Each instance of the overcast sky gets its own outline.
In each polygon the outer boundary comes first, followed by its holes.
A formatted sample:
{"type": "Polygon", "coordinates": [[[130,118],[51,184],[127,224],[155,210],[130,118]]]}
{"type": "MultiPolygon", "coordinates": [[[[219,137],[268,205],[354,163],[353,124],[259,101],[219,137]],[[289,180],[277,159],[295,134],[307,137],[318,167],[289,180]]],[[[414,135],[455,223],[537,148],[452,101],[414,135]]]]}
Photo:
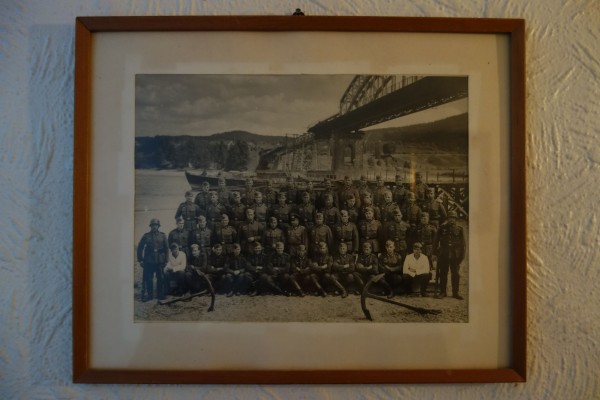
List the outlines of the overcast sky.
{"type": "MultiPolygon", "coordinates": [[[[339,112],[339,102],[354,75],[136,75],[136,136],[175,135],[196,135],[200,136],[235,130],[242,130],[258,134],[269,135],[302,134],[315,123],[339,112]]],[[[466,112],[466,99],[387,123],[384,126],[398,126],[429,121],[466,112]]]]}

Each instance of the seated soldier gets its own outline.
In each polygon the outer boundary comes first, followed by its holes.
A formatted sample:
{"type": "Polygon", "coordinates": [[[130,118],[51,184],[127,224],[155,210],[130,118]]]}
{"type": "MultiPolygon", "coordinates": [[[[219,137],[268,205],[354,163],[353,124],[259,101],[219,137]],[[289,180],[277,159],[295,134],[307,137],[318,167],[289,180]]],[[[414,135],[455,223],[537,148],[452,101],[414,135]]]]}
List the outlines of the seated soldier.
{"type": "Polygon", "coordinates": [[[185,270],[185,279],[191,293],[197,293],[205,288],[210,286],[207,280],[211,279],[208,277],[204,278],[203,269],[205,269],[207,264],[207,257],[206,253],[202,252],[200,246],[197,244],[191,244],[191,255],[187,263],[185,270]]]}
{"type": "Polygon", "coordinates": [[[311,275],[311,262],[307,255],[307,250],[306,245],[302,244],[298,246],[297,255],[291,258],[291,269],[290,271],[292,276],[300,286],[305,288],[312,284],[311,275]]]}
{"type": "Polygon", "coordinates": [[[276,251],[269,259],[267,266],[267,275],[265,278],[265,284],[269,287],[275,289],[276,292],[281,292],[287,296],[289,296],[288,288],[293,287],[302,298],[304,294],[297,281],[293,277],[290,272],[291,262],[289,254],[284,253],[284,242],[278,242],[275,249],[276,251]]]}
{"type": "Polygon", "coordinates": [[[401,280],[402,272],[401,256],[395,252],[395,246],[393,241],[389,240],[385,244],[385,252],[380,254],[379,259],[379,266],[380,272],[385,273],[385,275],[380,281],[389,291],[388,298],[392,298],[395,295],[394,288],[401,280]]]}
{"type": "Polygon", "coordinates": [[[185,253],[181,251],[177,243],[172,243],[170,246],[170,251],[167,263],[165,267],[165,279],[166,289],[165,293],[169,295],[181,296],[188,291],[186,281],[185,270],[187,262],[187,258],[185,253]]]}
{"type": "Polygon", "coordinates": [[[264,290],[262,282],[265,278],[262,278],[262,274],[266,274],[266,268],[268,257],[263,251],[263,245],[259,242],[254,242],[254,250],[252,254],[247,257],[247,271],[248,275],[251,279],[251,288],[250,292],[252,296],[262,293],[264,290]]]}
{"type": "Polygon", "coordinates": [[[405,294],[409,295],[413,293],[413,285],[418,285],[420,289],[420,293],[422,297],[427,297],[426,291],[428,283],[431,277],[430,273],[431,271],[430,264],[427,256],[421,253],[422,249],[422,246],[420,242],[415,242],[413,245],[413,253],[406,256],[403,267],[403,283],[405,294]]]}
{"type": "Polygon", "coordinates": [[[224,280],[225,284],[228,289],[227,297],[236,296],[242,293],[247,293],[253,277],[248,273],[247,262],[241,254],[241,247],[237,242],[233,246],[233,250],[232,254],[228,256],[225,262],[225,273],[224,280]]]}
{"type": "Polygon", "coordinates": [[[376,255],[372,253],[372,246],[370,242],[365,242],[362,246],[362,253],[358,257],[356,265],[356,272],[360,274],[364,282],[366,282],[379,273],[378,263],[378,259],[376,255]]]}
{"type": "Polygon", "coordinates": [[[332,277],[340,284],[342,291],[342,298],[346,298],[347,294],[346,287],[350,287],[350,285],[355,285],[355,294],[358,294],[358,288],[362,288],[364,284],[358,272],[356,272],[355,257],[347,253],[347,244],[342,242],[338,247],[338,255],[334,257],[332,268],[332,277]]]}
{"type": "Polygon", "coordinates": [[[323,297],[328,295],[321,284],[332,283],[331,269],[333,264],[333,258],[329,253],[327,243],[322,241],[318,243],[317,249],[318,249],[317,255],[313,257],[313,261],[311,265],[311,280],[323,297]]]}
{"type": "Polygon", "coordinates": [[[207,260],[203,265],[206,267],[201,267],[200,269],[208,278],[217,291],[224,286],[225,267],[226,255],[224,254],[223,247],[220,243],[216,243],[212,248],[210,255],[208,255],[207,260]]]}

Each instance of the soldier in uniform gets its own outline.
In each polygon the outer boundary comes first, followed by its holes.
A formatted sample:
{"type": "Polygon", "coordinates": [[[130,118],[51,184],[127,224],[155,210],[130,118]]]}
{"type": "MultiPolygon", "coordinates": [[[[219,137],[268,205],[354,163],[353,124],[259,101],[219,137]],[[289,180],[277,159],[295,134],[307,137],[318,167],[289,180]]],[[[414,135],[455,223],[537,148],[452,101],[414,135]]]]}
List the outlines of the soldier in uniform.
{"type": "Polygon", "coordinates": [[[291,225],[286,234],[287,238],[287,242],[289,253],[291,257],[295,257],[298,255],[300,247],[304,246],[306,250],[308,246],[308,229],[304,226],[300,225],[300,215],[293,213],[291,216],[291,225]]]}
{"type": "Polygon", "coordinates": [[[387,298],[392,298],[395,294],[395,289],[401,281],[402,273],[402,261],[399,255],[395,250],[394,241],[388,240],[385,244],[385,252],[379,255],[378,266],[381,273],[386,273],[380,281],[389,291],[387,298]]]}
{"type": "Polygon", "coordinates": [[[223,249],[226,255],[229,255],[233,253],[233,245],[238,242],[238,234],[235,228],[231,227],[229,224],[229,216],[226,214],[222,214],[221,219],[221,223],[215,227],[213,243],[220,243],[223,247],[223,249]]]}
{"type": "Polygon", "coordinates": [[[323,288],[322,283],[326,283],[331,281],[331,270],[333,263],[333,259],[328,250],[328,246],[326,242],[322,241],[316,245],[317,251],[314,257],[312,258],[311,271],[310,277],[313,284],[321,295],[326,298],[327,294],[323,288]]]}
{"type": "Polygon", "coordinates": [[[421,253],[422,247],[421,242],[415,242],[413,245],[413,253],[406,256],[403,265],[403,283],[405,294],[412,294],[414,285],[418,285],[422,297],[427,297],[426,291],[431,275],[431,269],[429,260],[427,256],[421,253]]]}
{"type": "Polygon", "coordinates": [[[230,222],[233,227],[238,231],[240,227],[245,218],[246,212],[246,207],[241,201],[241,194],[237,191],[232,191],[230,198],[232,199],[227,212],[230,217],[230,222]]]}
{"type": "Polygon", "coordinates": [[[205,265],[205,268],[201,267],[201,271],[205,273],[210,280],[213,286],[218,290],[225,286],[223,281],[225,273],[225,268],[226,256],[223,247],[220,243],[216,243],[212,248],[210,254],[207,259],[205,263],[200,265],[205,265]]]}
{"type": "Polygon", "coordinates": [[[359,239],[358,230],[355,224],[349,221],[349,214],[347,210],[340,211],[341,223],[336,226],[333,231],[334,233],[334,240],[338,243],[345,243],[347,247],[347,252],[351,254],[358,254],[359,248],[359,239]]]}
{"type": "Polygon", "coordinates": [[[366,176],[362,175],[360,178],[358,192],[358,196],[355,196],[356,200],[356,208],[360,208],[362,204],[359,200],[363,198],[365,194],[369,193],[372,198],[373,194],[373,193],[369,187],[368,180],[366,176]]]}
{"type": "Polygon", "coordinates": [[[347,253],[347,247],[346,243],[339,243],[338,250],[338,255],[333,257],[332,272],[332,277],[334,281],[339,283],[339,287],[343,299],[347,296],[347,289],[353,285],[355,286],[355,294],[358,294],[358,289],[364,286],[360,273],[356,272],[356,261],[357,257],[347,253]]]}
{"type": "Polygon", "coordinates": [[[225,208],[229,206],[230,202],[230,192],[227,187],[226,184],[226,179],[222,177],[218,177],[218,185],[217,192],[219,201],[225,208]]]}
{"type": "Polygon", "coordinates": [[[365,219],[365,211],[367,208],[371,208],[373,212],[374,218],[379,221],[381,220],[381,212],[379,207],[373,204],[373,196],[369,193],[365,193],[362,199],[362,204],[358,218],[359,222],[360,221],[365,219]]]}
{"type": "Polygon", "coordinates": [[[183,252],[188,256],[190,255],[189,244],[190,232],[184,228],[185,222],[183,218],[178,218],[176,221],[176,228],[169,232],[168,237],[168,242],[169,246],[175,242],[183,252]]]}
{"type": "Polygon", "coordinates": [[[417,242],[421,243],[422,247],[422,254],[428,257],[432,270],[433,268],[433,244],[437,231],[436,226],[429,222],[429,214],[425,212],[421,212],[421,217],[420,224],[416,226],[410,235],[412,243],[417,242]]]}
{"type": "Polygon", "coordinates": [[[287,201],[288,203],[293,205],[297,204],[298,200],[299,200],[298,195],[298,190],[296,186],[296,183],[292,177],[288,177],[286,180],[286,184],[282,189],[281,187],[281,191],[286,193],[287,197],[287,201]]]}
{"type": "Polygon", "coordinates": [[[225,265],[224,283],[228,289],[227,297],[236,296],[242,293],[247,293],[252,281],[252,276],[248,271],[247,262],[241,254],[241,247],[238,243],[234,243],[232,253],[226,258],[225,265]]]}
{"type": "Polygon", "coordinates": [[[459,293],[459,281],[460,277],[459,273],[460,265],[464,258],[466,253],[466,244],[463,229],[456,224],[457,214],[455,211],[449,211],[446,223],[442,224],[438,231],[433,245],[434,253],[437,257],[438,261],[438,272],[440,275],[440,289],[437,298],[442,298],[446,296],[447,280],[449,269],[451,274],[451,281],[453,297],[462,301],[463,297],[459,293]]]}
{"type": "Polygon", "coordinates": [[[365,210],[365,219],[359,222],[358,231],[359,229],[359,239],[361,243],[370,242],[374,253],[379,253],[381,250],[381,243],[383,234],[381,225],[380,221],[374,219],[374,215],[373,208],[367,207],[365,210]]]}
{"type": "Polygon", "coordinates": [[[392,192],[388,190],[384,193],[384,203],[381,207],[381,222],[385,224],[386,222],[394,220],[394,215],[399,209],[398,205],[392,201],[392,192]]]}
{"type": "Polygon", "coordinates": [[[341,223],[341,219],[339,209],[333,205],[333,196],[330,194],[326,194],[324,199],[325,201],[325,207],[321,211],[324,217],[324,223],[332,229],[337,225],[341,223]]]}
{"type": "Polygon", "coordinates": [[[261,225],[255,220],[255,214],[253,208],[247,208],[246,213],[246,220],[242,225],[239,231],[239,240],[243,249],[243,254],[246,255],[251,254],[253,251],[254,242],[262,240],[263,234],[263,229],[261,225]]]}
{"type": "Polygon", "coordinates": [[[361,210],[357,207],[356,203],[357,197],[356,199],[353,195],[349,195],[346,200],[347,204],[345,208],[342,208],[342,210],[346,210],[348,212],[349,216],[349,221],[355,224],[357,224],[359,219],[361,219],[360,214],[361,210]]]}
{"type": "Polygon", "coordinates": [[[252,285],[254,289],[251,294],[252,295],[260,294],[263,290],[262,281],[267,278],[261,278],[263,274],[266,274],[266,269],[268,257],[263,251],[263,247],[260,242],[254,242],[254,252],[247,257],[247,272],[252,281],[252,285]]]}
{"type": "Polygon", "coordinates": [[[407,198],[409,191],[403,184],[403,179],[401,175],[397,174],[395,177],[395,184],[394,188],[392,192],[392,200],[397,204],[400,209],[404,208],[407,201],[407,198]]]}
{"type": "Polygon", "coordinates": [[[310,198],[310,194],[307,192],[302,192],[301,197],[301,202],[294,208],[294,212],[299,216],[303,226],[310,230],[314,225],[314,215],[316,211],[314,203],[311,203],[310,198]]]}
{"type": "Polygon", "coordinates": [[[278,198],[278,203],[274,205],[271,209],[271,216],[277,218],[280,228],[285,231],[288,229],[290,220],[289,219],[290,214],[292,211],[292,206],[286,202],[287,196],[286,192],[280,192],[278,198]]]}
{"type": "Polygon", "coordinates": [[[307,186],[305,192],[308,193],[310,201],[311,204],[316,207],[316,205],[318,198],[319,197],[317,192],[314,188],[314,183],[311,181],[307,181],[307,186]]]}
{"type": "Polygon", "coordinates": [[[384,226],[384,240],[390,240],[394,242],[395,248],[397,252],[401,255],[403,260],[406,255],[408,244],[408,236],[410,229],[410,225],[406,222],[402,220],[402,214],[400,210],[396,210],[394,214],[394,220],[386,223],[384,226]]]}
{"type": "Polygon", "coordinates": [[[262,241],[265,247],[265,252],[269,255],[275,253],[276,249],[276,244],[279,242],[286,242],[284,233],[282,229],[278,225],[278,220],[274,217],[270,217],[268,227],[264,231],[262,241]]]}
{"type": "Polygon", "coordinates": [[[328,249],[333,243],[333,234],[331,230],[328,226],[324,224],[324,217],[322,213],[317,212],[315,215],[315,226],[310,233],[310,248],[312,259],[319,254],[319,243],[322,242],[326,243],[328,249]]]}
{"type": "Polygon", "coordinates": [[[137,248],[137,259],[139,264],[143,269],[143,277],[142,302],[154,299],[154,275],[157,282],[156,288],[157,298],[162,301],[165,297],[164,290],[164,273],[163,269],[167,261],[167,257],[169,252],[169,248],[166,234],[159,231],[160,223],[159,219],[153,218],[150,222],[150,232],[145,233],[142,237],[137,248]]]}
{"type": "Polygon", "coordinates": [[[277,203],[278,196],[278,192],[274,189],[272,180],[268,179],[266,188],[264,191],[264,201],[267,205],[269,208],[273,205],[277,203]]]}
{"type": "Polygon", "coordinates": [[[427,193],[425,203],[422,208],[422,211],[428,212],[429,216],[429,222],[437,228],[446,220],[447,214],[441,198],[435,198],[434,193],[434,189],[430,188],[427,193]]]}
{"type": "Polygon", "coordinates": [[[339,199],[337,191],[334,188],[333,182],[329,178],[325,178],[324,183],[324,189],[321,193],[318,200],[318,204],[316,204],[316,209],[321,209],[325,207],[325,199],[327,194],[331,194],[333,200],[333,204],[335,207],[339,207],[339,199]]]}
{"type": "Polygon", "coordinates": [[[205,181],[201,185],[201,190],[196,196],[194,202],[199,206],[201,215],[206,215],[206,210],[210,201],[210,186],[209,182],[205,181]]]}
{"type": "MultiPolygon", "coordinates": [[[[201,252],[200,246],[197,244],[191,244],[191,255],[187,263],[188,264],[185,269],[186,282],[192,294],[199,292],[206,286],[208,285],[207,281],[200,275],[207,269],[207,257],[206,253],[201,252]]],[[[206,279],[216,279],[213,275],[211,278],[207,277],[206,279]]]]}
{"type": "Polygon", "coordinates": [[[298,283],[290,272],[291,264],[291,259],[288,253],[284,253],[284,243],[279,241],[276,245],[276,252],[270,256],[267,266],[267,286],[280,291],[284,287],[283,294],[289,295],[288,288],[294,288],[300,297],[304,297],[304,294],[298,283]]]}
{"type": "Polygon", "coordinates": [[[263,200],[263,195],[260,191],[256,191],[254,199],[254,203],[251,207],[254,211],[256,221],[260,224],[261,228],[264,230],[266,226],[269,211],[269,207],[267,205],[263,200]]]}
{"type": "Polygon", "coordinates": [[[212,245],[213,235],[213,231],[208,228],[206,218],[203,216],[198,216],[198,225],[196,229],[190,233],[188,241],[189,245],[197,244],[199,247],[202,253],[208,254],[212,245]]]}
{"type": "Polygon", "coordinates": [[[177,220],[181,218],[184,222],[184,229],[188,231],[192,231],[195,227],[197,217],[201,215],[201,211],[199,206],[194,203],[194,194],[190,191],[185,192],[185,202],[183,202],[179,205],[175,215],[175,219],[177,220]]]}
{"type": "Polygon", "coordinates": [[[379,273],[378,263],[378,259],[376,255],[372,253],[372,247],[369,242],[365,242],[362,246],[362,253],[358,257],[356,265],[356,270],[361,276],[364,282],[366,282],[379,273]]]}
{"type": "Polygon", "coordinates": [[[221,220],[221,216],[226,210],[224,206],[219,202],[218,194],[212,190],[210,193],[210,200],[207,206],[206,215],[208,226],[213,231],[215,227],[219,224],[221,220]]]}
{"type": "Polygon", "coordinates": [[[411,227],[415,227],[420,221],[421,213],[421,208],[417,205],[416,201],[416,197],[414,193],[410,192],[408,195],[404,210],[401,210],[404,218],[411,226],[411,227]]]}
{"type": "Polygon", "coordinates": [[[385,187],[385,183],[382,177],[378,175],[376,178],[376,186],[374,190],[373,191],[373,202],[375,206],[380,207],[384,204],[385,200],[384,199],[384,195],[387,190],[388,192],[388,188],[385,187]]]}
{"type": "Polygon", "coordinates": [[[291,256],[291,267],[290,272],[292,276],[295,280],[300,286],[305,288],[312,284],[311,276],[311,262],[307,255],[307,250],[306,245],[302,244],[298,246],[297,253],[295,256],[291,256]]]}
{"type": "Polygon", "coordinates": [[[340,208],[344,208],[347,207],[347,200],[349,196],[354,196],[355,199],[360,197],[358,190],[353,186],[352,181],[349,176],[344,176],[344,185],[339,194],[340,208]]]}
{"type": "Polygon", "coordinates": [[[245,182],[245,189],[243,193],[242,194],[242,203],[246,205],[248,207],[252,206],[254,203],[255,194],[257,190],[253,187],[254,183],[252,178],[247,178],[245,182]]]}
{"type": "Polygon", "coordinates": [[[417,206],[421,207],[425,204],[426,200],[426,194],[429,189],[427,184],[423,182],[422,177],[422,173],[418,171],[415,175],[415,180],[414,185],[412,192],[415,194],[417,206]]]}

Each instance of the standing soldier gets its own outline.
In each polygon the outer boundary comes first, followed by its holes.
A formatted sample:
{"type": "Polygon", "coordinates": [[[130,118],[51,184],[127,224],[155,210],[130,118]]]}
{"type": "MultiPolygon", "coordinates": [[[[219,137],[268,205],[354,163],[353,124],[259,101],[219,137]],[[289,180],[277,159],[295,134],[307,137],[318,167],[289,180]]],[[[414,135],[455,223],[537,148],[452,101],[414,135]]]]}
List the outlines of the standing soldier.
{"type": "Polygon", "coordinates": [[[206,210],[210,201],[210,185],[208,181],[203,181],[201,185],[201,190],[196,196],[194,202],[199,206],[201,215],[206,215],[206,210]]]}
{"type": "Polygon", "coordinates": [[[264,231],[262,240],[264,244],[265,248],[265,253],[269,255],[275,253],[276,244],[279,242],[285,242],[285,235],[282,229],[278,227],[278,220],[274,217],[270,217],[268,227],[264,231]]]}
{"type": "Polygon", "coordinates": [[[315,226],[310,234],[311,252],[312,258],[316,257],[319,253],[319,243],[324,242],[328,249],[333,243],[333,235],[331,230],[328,226],[324,224],[324,217],[322,213],[317,212],[315,215],[315,226]]]}
{"type": "Polygon", "coordinates": [[[443,200],[440,198],[436,199],[434,193],[434,189],[430,188],[427,193],[426,201],[422,209],[424,211],[429,212],[429,222],[437,228],[446,221],[447,213],[443,204],[443,200]]]}
{"type": "Polygon", "coordinates": [[[226,255],[229,255],[233,253],[233,245],[238,242],[238,235],[236,229],[229,225],[229,216],[226,214],[222,214],[221,223],[215,227],[214,233],[214,237],[213,242],[221,244],[226,255]]]}
{"type": "Polygon", "coordinates": [[[388,190],[384,192],[384,203],[381,207],[381,223],[385,223],[389,221],[393,221],[396,211],[400,211],[398,205],[392,201],[393,197],[391,191],[388,190]]]}
{"type": "Polygon", "coordinates": [[[179,247],[186,255],[188,258],[190,254],[189,248],[189,244],[190,232],[184,228],[185,222],[183,218],[178,218],[176,221],[176,228],[169,232],[168,237],[168,243],[170,247],[172,243],[176,243],[179,247]]]}
{"type": "Polygon", "coordinates": [[[347,198],[347,203],[346,207],[341,209],[347,211],[349,216],[349,221],[355,224],[357,224],[359,219],[362,219],[359,217],[361,210],[357,207],[356,203],[357,197],[356,199],[353,195],[349,195],[347,198]]]}
{"type": "Polygon", "coordinates": [[[373,204],[373,196],[369,193],[365,193],[362,199],[362,204],[358,218],[359,222],[360,221],[365,219],[365,210],[370,207],[373,211],[374,219],[381,220],[381,212],[379,207],[373,204]]]}
{"type": "Polygon", "coordinates": [[[205,216],[199,216],[198,219],[198,225],[196,229],[190,233],[189,238],[189,242],[190,246],[195,244],[199,246],[200,251],[204,254],[208,255],[212,244],[213,237],[213,233],[207,226],[207,222],[205,216]]]}
{"type": "Polygon", "coordinates": [[[255,220],[255,216],[254,211],[251,207],[246,210],[246,220],[242,225],[239,231],[239,240],[243,249],[243,254],[246,255],[251,254],[253,251],[254,242],[261,240],[263,235],[263,229],[261,225],[255,220]]]}
{"type": "Polygon", "coordinates": [[[264,201],[267,205],[269,208],[277,202],[278,194],[278,193],[273,187],[273,183],[271,179],[268,179],[266,188],[264,191],[264,201]]]}
{"type": "Polygon", "coordinates": [[[422,173],[418,171],[415,175],[415,180],[412,191],[415,195],[416,199],[416,202],[419,207],[422,207],[426,201],[426,194],[429,188],[427,184],[423,182],[422,177],[422,173]]]}
{"type": "Polygon", "coordinates": [[[353,186],[352,181],[349,176],[344,176],[344,187],[340,191],[339,196],[340,208],[344,208],[347,207],[347,200],[349,196],[354,196],[355,198],[359,198],[359,193],[357,189],[353,186]]]}
{"type": "Polygon", "coordinates": [[[278,203],[274,205],[271,209],[271,216],[277,218],[280,228],[284,230],[284,231],[288,229],[290,220],[289,218],[292,210],[292,206],[286,202],[287,194],[283,191],[278,194],[278,203]]]}
{"type": "Polygon", "coordinates": [[[164,300],[165,296],[164,291],[164,273],[163,269],[167,261],[167,257],[169,252],[169,248],[166,234],[159,231],[160,223],[159,219],[153,218],[150,222],[150,232],[145,233],[142,237],[137,248],[137,258],[139,265],[143,268],[142,297],[143,302],[154,299],[154,277],[156,274],[157,288],[156,292],[158,300],[164,300]]]}
{"type": "Polygon", "coordinates": [[[359,200],[363,198],[365,194],[369,193],[372,197],[373,194],[369,186],[367,177],[363,174],[360,178],[358,192],[358,196],[355,196],[356,200],[356,208],[360,208],[362,204],[359,200]]]}
{"type": "Polygon", "coordinates": [[[214,229],[216,225],[220,223],[221,219],[221,215],[226,211],[225,207],[219,202],[218,194],[212,190],[210,193],[210,200],[206,210],[206,216],[209,229],[214,229]]]}
{"type": "Polygon", "coordinates": [[[411,241],[410,245],[414,247],[413,243],[418,242],[422,244],[422,254],[428,257],[429,262],[433,270],[433,244],[437,231],[436,226],[429,222],[429,214],[425,212],[421,212],[421,217],[420,224],[415,227],[414,231],[409,235],[411,236],[410,241],[411,241]]]}
{"type": "Polygon", "coordinates": [[[416,197],[414,193],[410,192],[408,195],[406,205],[405,203],[405,208],[402,212],[404,218],[410,225],[413,229],[420,221],[421,213],[421,208],[417,205],[416,201],[416,197]]]}
{"type": "Polygon", "coordinates": [[[288,203],[293,205],[297,204],[298,200],[299,200],[298,195],[298,190],[296,186],[296,182],[294,181],[293,177],[288,177],[286,180],[286,184],[282,189],[281,187],[281,191],[286,193],[287,197],[287,201],[288,203]]]}
{"type": "Polygon", "coordinates": [[[242,203],[246,205],[248,207],[253,205],[254,203],[255,194],[257,190],[253,187],[254,183],[252,178],[247,178],[245,182],[245,189],[243,193],[242,194],[242,203]]]}
{"type": "Polygon", "coordinates": [[[382,227],[380,221],[374,219],[374,215],[373,208],[367,207],[365,210],[365,219],[359,222],[358,231],[359,229],[359,239],[362,244],[366,242],[370,242],[374,253],[379,253],[381,248],[382,234],[382,227]]]}
{"type": "Polygon", "coordinates": [[[301,201],[295,208],[295,213],[299,216],[303,226],[310,230],[314,225],[314,215],[316,211],[314,203],[311,203],[310,198],[310,194],[307,192],[302,192],[301,197],[301,201]]]}
{"type": "Polygon", "coordinates": [[[310,203],[315,207],[319,196],[317,192],[314,188],[314,183],[311,181],[307,181],[307,186],[305,192],[309,194],[310,203]]]}
{"type": "Polygon", "coordinates": [[[333,200],[333,204],[335,207],[339,207],[339,200],[337,191],[334,188],[333,182],[329,178],[325,178],[324,183],[324,189],[321,193],[318,200],[318,204],[316,204],[316,208],[319,209],[325,207],[325,199],[327,194],[331,194],[333,200]]]}
{"type": "Polygon", "coordinates": [[[304,246],[306,250],[308,246],[308,229],[304,226],[300,225],[300,217],[296,214],[291,214],[291,225],[286,234],[289,253],[291,257],[296,257],[299,253],[300,247],[304,246]]]}
{"type": "Polygon", "coordinates": [[[408,244],[408,237],[410,230],[410,225],[406,222],[402,220],[402,214],[400,210],[396,210],[394,214],[394,220],[386,223],[384,227],[384,238],[387,242],[389,240],[395,243],[394,244],[395,249],[401,256],[403,260],[406,255],[408,244]]]}
{"type": "Polygon", "coordinates": [[[348,253],[353,254],[358,254],[359,248],[359,237],[358,230],[355,224],[349,221],[349,212],[343,209],[340,213],[341,219],[341,223],[337,225],[334,229],[334,239],[338,244],[342,243],[346,244],[348,253]]]}
{"type": "Polygon", "coordinates": [[[341,223],[341,219],[339,210],[333,203],[333,196],[330,194],[326,194],[324,198],[325,202],[325,207],[321,211],[324,217],[324,223],[332,229],[337,225],[341,223]]]}
{"type": "Polygon", "coordinates": [[[230,197],[231,199],[231,203],[228,209],[228,214],[230,217],[230,222],[233,227],[238,231],[240,227],[245,218],[245,212],[247,207],[241,202],[241,194],[237,191],[233,191],[230,197]]]}
{"type": "Polygon", "coordinates": [[[392,200],[397,204],[400,209],[404,208],[407,201],[407,198],[409,191],[403,184],[403,179],[401,175],[397,174],[395,177],[395,185],[392,191],[392,200]]]}
{"type": "Polygon", "coordinates": [[[385,187],[385,183],[382,177],[378,175],[376,178],[376,186],[374,190],[373,191],[373,202],[375,206],[380,207],[384,204],[385,200],[384,199],[384,195],[387,190],[389,190],[385,187]]]}
{"type": "Polygon", "coordinates": [[[451,277],[452,292],[455,299],[462,300],[463,298],[459,293],[459,281],[460,277],[459,273],[460,265],[464,258],[466,253],[466,244],[463,229],[456,224],[457,214],[455,211],[450,211],[447,218],[447,222],[441,225],[438,231],[433,245],[434,253],[438,259],[438,272],[440,275],[440,285],[439,294],[435,297],[442,298],[446,296],[448,272],[450,269],[451,277]]]}
{"type": "Polygon", "coordinates": [[[184,222],[184,229],[188,231],[192,231],[195,227],[197,217],[201,215],[201,211],[199,206],[193,202],[194,198],[192,191],[187,191],[185,194],[185,201],[179,205],[175,215],[175,219],[177,220],[181,218],[184,222]]]}
{"type": "Polygon", "coordinates": [[[228,207],[230,203],[230,192],[227,188],[226,183],[226,179],[223,177],[219,177],[218,180],[218,185],[217,192],[219,200],[219,201],[224,207],[228,207]]]}
{"type": "Polygon", "coordinates": [[[269,210],[269,208],[265,202],[264,204],[263,198],[263,194],[256,190],[254,199],[254,203],[251,207],[254,211],[256,221],[260,224],[261,228],[264,230],[266,226],[269,210]]]}

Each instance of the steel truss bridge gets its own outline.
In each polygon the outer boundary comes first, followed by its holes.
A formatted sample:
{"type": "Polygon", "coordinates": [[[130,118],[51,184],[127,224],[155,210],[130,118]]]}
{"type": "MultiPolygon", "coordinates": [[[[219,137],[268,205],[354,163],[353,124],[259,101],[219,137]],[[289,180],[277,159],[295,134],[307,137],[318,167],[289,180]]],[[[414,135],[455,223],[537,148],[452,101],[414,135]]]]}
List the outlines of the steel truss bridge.
{"type": "Polygon", "coordinates": [[[329,138],[333,134],[357,132],[361,129],[403,116],[448,103],[468,96],[468,77],[418,76],[374,75],[357,75],[352,81],[340,100],[340,112],[312,126],[307,130],[317,139],[329,138]]]}

